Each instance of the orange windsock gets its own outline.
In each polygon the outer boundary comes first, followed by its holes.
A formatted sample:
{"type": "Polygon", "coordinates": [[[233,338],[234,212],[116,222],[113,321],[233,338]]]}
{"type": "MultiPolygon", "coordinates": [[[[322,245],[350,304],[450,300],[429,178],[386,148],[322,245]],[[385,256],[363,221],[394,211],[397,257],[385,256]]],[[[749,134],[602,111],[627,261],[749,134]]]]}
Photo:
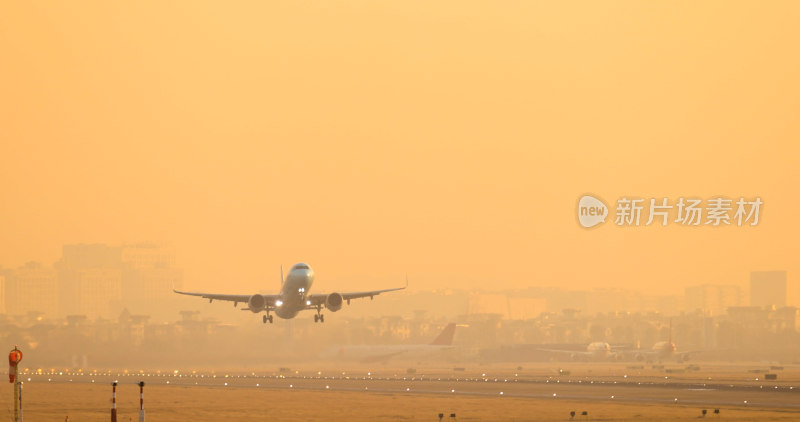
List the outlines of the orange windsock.
{"type": "Polygon", "coordinates": [[[15,380],[15,370],[22,358],[22,353],[16,346],[9,354],[9,382],[14,384],[15,380]]]}

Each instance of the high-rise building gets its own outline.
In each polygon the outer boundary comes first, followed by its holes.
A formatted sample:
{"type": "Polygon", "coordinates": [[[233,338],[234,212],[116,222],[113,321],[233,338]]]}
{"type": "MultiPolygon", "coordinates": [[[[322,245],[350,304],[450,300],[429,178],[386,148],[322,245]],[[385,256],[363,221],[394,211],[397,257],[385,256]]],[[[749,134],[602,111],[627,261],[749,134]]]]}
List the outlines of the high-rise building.
{"type": "Polygon", "coordinates": [[[6,311],[10,314],[25,314],[29,312],[39,312],[47,316],[55,316],[58,308],[58,277],[55,269],[46,267],[39,263],[30,262],[12,272],[6,280],[6,311]]]}
{"type": "Polygon", "coordinates": [[[182,289],[183,270],[175,267],[175,251],[172,247],[146,243],[111,246],[101,244],[92,244],[64,245],[62,259],[58,264],[60,280],[61,315],[81,314],[93,318],[116,318],[126,307],[134,312],[166,317],[173,314],[177,315],[176,304],[177,299],[171,289],[182,289]]]}
{"type": "Polygon", "coordinates": [[[127,244],[122,246],[121,251],[121,261],[126,267],[138,269],[147,268],[171,268],[175,266],[176,260],[176,253],[173,247],[166,246],[153,243],[138,243],[136,244],[127,244]]]}
{"type": "Polygon", "coordinates": [[[121,297],[121,248],[113,247],[103,244],[77,244],[63,246],[61,260],[56,264],[59,274],[59,313],[64,316],[71,315],[84,315],[91,318],[102,317],[108,318],[112,317],[112,306],[118,304],[121,297]],[[105,294],[112,294],[108,298],[105,294]]]}
{"type": "Polygon", "coordinates": [[[737,306],[741,306],[741,290],[738,286],[732,285],[719,285],[706,284],[702,285],[686,287],[685,291],[686,311],[693,311],[699,310],[708,316],[714,316],[726,313],[729,307],[737,306]]]}
{"type": "Polygon", "coordinates": [[[88,268],[77,270],[75,274],[78,288],[78,298],[80,306],[79,314],[85,315],[92,320],[99,317],[110,318],[117,316],[121,310],[119,306],[122,300],[122,271],[117,268],[88,268]]]}
{"type": "Polygon", "coordinates": [[[773,307],[779,308],[786,306],[787,300],[787,275],[786,271],[756,271],[750,273],[750,306],[773,307]]]}
{"type": "Polygon", "coordinates": [[[123,295],[127,301],[141,301],[150,302],[174,298],[173,289],[181,289],[183,282],[183,270],[175,267],[176,255],[174,248],[155,244],[135,244],[122,247],[121,261],[124,272],[123,279],[123,295]]]}
{"type": "Polygon", "coordinates": [[[183,270],[175,267],[176,257],[175,249],[169,246],[147,243],[140,244],[124,245],[122,249],[123,291],[124,305],[137,312],[144,312],[157,319],[168,320],[177,317],[180,307],[184,302],[180,302],[181,298],[173,293],[173,289],[183,289],[183,270]]]}
{"type": "Polygon", "coordinates": [[[5,291],[6,287],[5,277],[4,275],[0,275],[0,314],[5,314],[6,312],[6,301],[5,303],[6,293],[5,291]]]}

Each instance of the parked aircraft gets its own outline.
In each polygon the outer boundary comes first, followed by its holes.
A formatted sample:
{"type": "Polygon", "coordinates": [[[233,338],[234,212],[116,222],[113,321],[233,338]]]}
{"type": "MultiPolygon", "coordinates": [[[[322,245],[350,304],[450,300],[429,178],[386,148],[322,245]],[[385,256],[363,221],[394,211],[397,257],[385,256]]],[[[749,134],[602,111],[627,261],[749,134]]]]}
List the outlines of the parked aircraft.
{"type": "Polygon", "coordinates": [[[360,345],[342,346],[329,349],[320,355],[324,358],[332,358],[346,360],[353,360],[365,363],[374,362],[385,362],[391,359],[413,359],[430,358],[435,357],[442,352],[447,350],[454,349],[452,345],[456,327],[456,324],[450,322],[444,329],[431,343],[427,344],[389,345],[360,345]]]}

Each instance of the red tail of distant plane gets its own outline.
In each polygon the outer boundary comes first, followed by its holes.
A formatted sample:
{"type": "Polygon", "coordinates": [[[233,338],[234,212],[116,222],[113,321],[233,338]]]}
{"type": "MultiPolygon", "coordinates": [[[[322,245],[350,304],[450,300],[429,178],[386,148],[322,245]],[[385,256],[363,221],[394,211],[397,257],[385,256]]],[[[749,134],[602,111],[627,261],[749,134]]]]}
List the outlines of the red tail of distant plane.
{"type": "Polygon", "coordinates": [[[672,319],[670,319],[669,337],[669,344],[673,344],[672,337],[673,332],[672,329],[672,319]]]}
{"type": "Polygon", "coordinates": [[[443,346],[451,346],[453,341],[456,325],[455,323],[449,323],[445,328],[440,334],[430,345],[443,346]]]}

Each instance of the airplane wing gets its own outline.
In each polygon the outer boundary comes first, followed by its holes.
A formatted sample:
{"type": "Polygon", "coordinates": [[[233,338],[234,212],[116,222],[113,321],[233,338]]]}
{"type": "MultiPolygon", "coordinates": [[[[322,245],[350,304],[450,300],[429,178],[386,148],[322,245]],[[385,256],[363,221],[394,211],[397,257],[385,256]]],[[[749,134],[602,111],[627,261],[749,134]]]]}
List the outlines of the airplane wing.
{"type": "Polygon", "coordinates": [[[555,354],[559,354],[573,357],[580,356],[590,357],[594,355],[594,353],[585,351],[570,350],[548,349],[539,348],[538,351],[546,352],[555,354]]]}
{"type": "Polygon", "coordinates": [[[365,363],[375,363],[386,362],[390,359],[404,353],[407,353],[407,349],[394,352],[377,355],[368,356],[361,359],[360,362],[365,363]]]}
{"type": "MultiPolygon", "coordinates": [[[[191,292],[185,292],[172,289],[174,292],[178,294],[201,297],[207,299],[211,302],[215,300],[234,302],[234,307],[239,303],[247,303],[252,295],[240,295],[218,294],[191,292]]],[[[262,295],[266,301],[266,305],[270,307],[274,307],[275,301],[280,297],[277,295],[262,295]]]]}
{"type": "MultiPolygon", "coordinates": [[[[343,300],[349,304],[349,300],[368,297],[372,298],[383,293],[402,290],[406,289],[408,286],[408,281],[406,278],[406,285],[403,287],[369,291],[340,293],[343,300]]],[[[309,306],[313,308],[319,305],[324,305],[329,294],[311,294],[307,296],[311,303],[309,306]]]]}

